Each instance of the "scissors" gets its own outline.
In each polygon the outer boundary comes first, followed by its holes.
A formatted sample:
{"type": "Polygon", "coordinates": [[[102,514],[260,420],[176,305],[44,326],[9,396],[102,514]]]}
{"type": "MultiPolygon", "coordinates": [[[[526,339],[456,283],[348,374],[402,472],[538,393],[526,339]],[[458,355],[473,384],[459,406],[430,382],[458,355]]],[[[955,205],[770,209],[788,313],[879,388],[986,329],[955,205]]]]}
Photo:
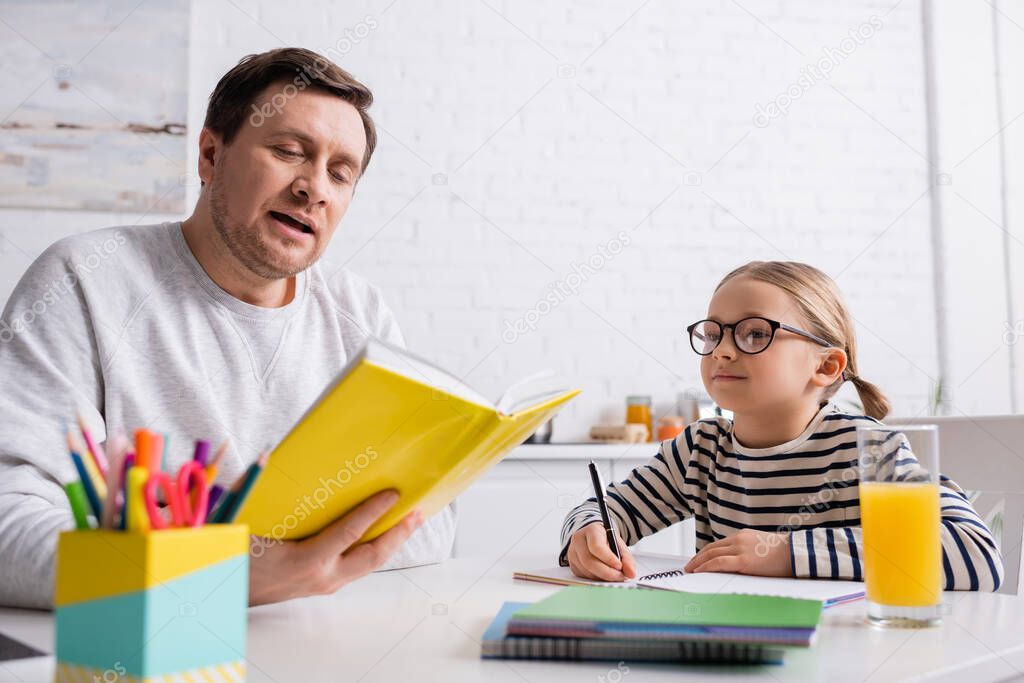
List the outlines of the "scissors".
{"type": "Polygon", "coordinates": [[[194,527],[201,526],[206,518],[209,494],[204,467],[195,461],[187,461],[179,470],[175,481],[168,474],[160,471],[151,473],[144,488],[143,496],[151,527],[155,529],[165,529],[169,526],[178,527],[190,526],[194,527]],[[170,523],[160,510],[158,490],[162,491],[163,497],[170,510],[170,523]]]}

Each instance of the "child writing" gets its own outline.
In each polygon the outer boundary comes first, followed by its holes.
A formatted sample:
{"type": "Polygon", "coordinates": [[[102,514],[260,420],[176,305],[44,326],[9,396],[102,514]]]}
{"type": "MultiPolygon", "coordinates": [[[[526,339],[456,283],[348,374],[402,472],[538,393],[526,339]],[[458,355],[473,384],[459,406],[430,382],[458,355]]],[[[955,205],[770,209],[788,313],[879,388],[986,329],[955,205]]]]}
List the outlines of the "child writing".
{"type": "MultiPolygon", "coordinates": [[[[636,577],[635,561],[625,546],[688,517],[695,518],[697,553],[683,569],[688,572],[714,571],[757,575],[863,580],[857,465],[856,427],[878,423],[889,411],[889,403],[879,389],[859,376],[852,319],[833,280],[816,268],[797,262],[752,262],[729,273],[718,285],[709,304],[707,319],[688,327],[692,347],[701,357],[700,370],[704,386],[718,405],[734,413],[732,421],[719,417],[694,422],[678,438],[662,443],[654,460],[633,470],[624,481],[606,487],[607,507],[620,537],[621,562],[609,548],[594,497],[569,512],[562,531],[560,562],[582,578],[618,581],[636,577]],[[867,416],[842,412],[829,400],[846,380],[853,383],[867,416]]],[[[946,590],[997,590],[1002,577],[1002,563],[992,535],[955,482],[941,476],[941,536],[946,590]]],[[[914,456],[901,453],[896,467],[917,467],[914,456]]]]}

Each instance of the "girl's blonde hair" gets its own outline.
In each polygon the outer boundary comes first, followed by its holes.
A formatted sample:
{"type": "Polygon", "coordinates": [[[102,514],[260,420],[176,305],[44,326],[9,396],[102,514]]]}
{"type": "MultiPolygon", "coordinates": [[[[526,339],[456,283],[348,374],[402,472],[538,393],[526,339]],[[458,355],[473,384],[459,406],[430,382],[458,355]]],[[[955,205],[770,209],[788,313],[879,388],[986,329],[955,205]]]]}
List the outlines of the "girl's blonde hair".
{"type": "Polygon", "coordinates": [[[717,286],[715,292],[734,277],[746,277],[777,286],[789,294],[810,327],[809,331],[821,337],[847,353],[847,367],[841,379],[826,388],[823,398],[829,398],[837,392],[844,381],[852,382],[863,405],[865,414],[879,420],[887,415],[891,407],[889,401],[877,386],[861,378],[858,372],[854,325],[841,293],[833,280],[823,272],[807,264],[789,261],[752,261],[728,273],[717,286]]]}

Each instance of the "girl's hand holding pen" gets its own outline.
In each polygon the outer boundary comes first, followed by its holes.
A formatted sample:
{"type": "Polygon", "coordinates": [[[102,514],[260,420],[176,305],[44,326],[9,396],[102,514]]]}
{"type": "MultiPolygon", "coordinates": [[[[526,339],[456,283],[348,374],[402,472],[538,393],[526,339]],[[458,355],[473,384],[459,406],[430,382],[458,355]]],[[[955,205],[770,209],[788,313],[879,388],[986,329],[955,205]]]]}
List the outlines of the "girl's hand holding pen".
{"type": "Polygon", "coordinates": [[[567,557],[572,573],[581,578],[595,580],[619,582],[636,578],[637,573],[635,560],[620,536],[615,532],[621,559],[617,558],[608,543],[605,527],[599,522],[588,524],[572,535],[567,553],[567,557]]]}

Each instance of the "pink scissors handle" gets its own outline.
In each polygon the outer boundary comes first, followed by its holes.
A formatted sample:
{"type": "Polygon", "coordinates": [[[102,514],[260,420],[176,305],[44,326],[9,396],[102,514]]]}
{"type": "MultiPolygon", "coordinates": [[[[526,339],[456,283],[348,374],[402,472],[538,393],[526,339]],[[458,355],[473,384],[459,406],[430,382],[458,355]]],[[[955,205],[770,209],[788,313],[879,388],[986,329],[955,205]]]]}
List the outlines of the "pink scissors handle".
{"type": "Polygon", "coordinates": [[[162,489],[171,517],[170,526],[183,526],[182,509],[183,505],[179,498],[179,494],[169,476],[163,472],[152,472],[147,480],[144,489],[143,496],[151,528],[156,529],[165,529],[169,526],[167,521],[161,512],[158,504],[157,489],[162,489]]]}
{"type": "Polygon", "coordinates": [[[177,478],[178,498],[181,503],[181,508],[184,525],[195,527],[203,525],[206,519],[209,496],[205,471],[204,467],[196,461],[187,461],[179,470],[177,478]]]}

